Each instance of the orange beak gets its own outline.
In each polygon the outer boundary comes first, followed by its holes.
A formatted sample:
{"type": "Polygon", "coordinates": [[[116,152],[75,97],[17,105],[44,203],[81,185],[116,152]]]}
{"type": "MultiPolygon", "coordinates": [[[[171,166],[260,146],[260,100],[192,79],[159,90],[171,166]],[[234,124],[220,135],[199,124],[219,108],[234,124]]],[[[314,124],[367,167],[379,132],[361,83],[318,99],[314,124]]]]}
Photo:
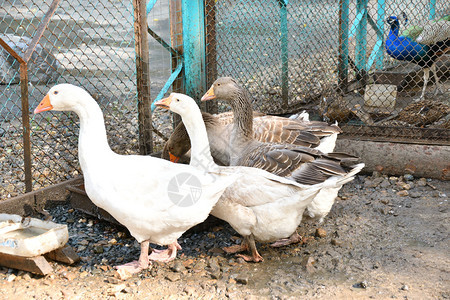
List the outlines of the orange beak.
{"type": "Polygon", "coordinates": [[[214,88],[212,85],[211,88],[202,96],[201,101],[205,101],[215,99],[216,97],[216,95],[214,93],[214,88]]]}
{"type": "Polygon", "coordinates": [[[155,101],[155,106],[158,106],[166,109],[170,109],[170,105],[172,101],[172,97],[170,95],[169,97],[162,99],[156,102],[155,101]]]}
{"type": "Polygon", "coordinates": [[[180,157],[178,157],[169,152],[170,160],[171,162],[176,163],[179,161],[180,157]]]}
{"type": "Polygon", "coordinates": [[[51,105],[49,95],[47,94],[39,104],[34,111],[34,114],[36,114],[44,111],[48,111],[53,109],[53,106],[51,105]]]}

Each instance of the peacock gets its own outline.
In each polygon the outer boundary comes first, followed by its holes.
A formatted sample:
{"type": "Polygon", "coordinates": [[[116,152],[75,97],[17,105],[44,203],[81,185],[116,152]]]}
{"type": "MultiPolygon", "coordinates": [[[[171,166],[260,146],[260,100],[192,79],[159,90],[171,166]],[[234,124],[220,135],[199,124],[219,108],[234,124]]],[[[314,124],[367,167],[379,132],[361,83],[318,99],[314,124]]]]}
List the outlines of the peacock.
{"type": "MultiPolygon", "coordinates": [[[[395,16],[389,16],[386,21],[390,26],[390,30],[385,45],[386,50],[389,55],[395,59],[412,62],[420,66],[424,69],[424,85],[419,100],[423,100],[425,91],[429,78],[430,69],[432,70],[436,83],[435,95],[439,89],[439,91],[443,92],[439,82],[439,79],[436,73],[436,69],[435,60],[450,49],[450,22],[448,20],[449,16],[427,23],[423,27],[415,26],[411,26],[400,35],[400,24],[399,19],[395,16]]],[[[405,20],[408,21],[405,15],[405,20]]]]}

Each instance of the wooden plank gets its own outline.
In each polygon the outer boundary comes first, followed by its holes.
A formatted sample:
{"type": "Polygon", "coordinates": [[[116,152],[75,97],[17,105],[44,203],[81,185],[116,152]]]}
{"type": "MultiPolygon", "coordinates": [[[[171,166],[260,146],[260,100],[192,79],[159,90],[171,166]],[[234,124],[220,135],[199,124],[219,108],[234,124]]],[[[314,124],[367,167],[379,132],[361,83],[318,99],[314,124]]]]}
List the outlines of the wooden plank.
{"type": "MultiPolygon", "coordinates": [[[[181,54],[183,53],[182,13],[181,8],[181,0],[170,0],[169,4],[170,20],[170,33],[171,47],[181,54]]],[[[172,85],[172,92],[185,93],[183,81],[184,73],[183,69],[174,81],[172,85]]],[[[178,65],[182,62],[183,58],[182,55],[175,55],[171,54],[172,68],[172,72],[174,72],[178,65]]],[[[172,114],[173,127],[175,128],[181,120],[180,114],[172,114]]]]}
{"type": "Polygon", "coordinates": [[[133,0],[134,14],[134,25],[135,41],[137,84],[138,102],[139,137],[139,146],[141,155],[147,155],[153,153],[152,130],[152,115],[151,111],[150,82],[149,57],[149,45],[147,27],[146,1],[142,0],[133,0]]]}
{"type": "Polygon", "coordinates": [[[57,249],[46,254],[45,255],[46,258],[56,261],[62,262],[70,265],[80,260],[80,258],[77,254],[73,249],[73,248],[68,245],[67,245],[62,248],[57,249]]]}
{"type": "Polygon", "coordinates": [[[78,184],[82,182],[82,176],[76,178],[65,181],[39,190],[28,193],[9,199],[0,202],[0,211],[3,213],[15,214],[23,216],[31,215],[38,208],[43,208],[48,201],[55,201],[57,199],[65,201],[65,200],[68,195],[67,186],[72,185],[78,184]]]}
{"type": "Polygon", "coordinates": [[[31,272],[37,274],[42,275],[46,275],[53,272],[53,269],[46,259],[42,256],[30,257],[24,257],[11,255],[3,253],[0,253],[0,265],[10,268],[22,270],[31,272]]]}

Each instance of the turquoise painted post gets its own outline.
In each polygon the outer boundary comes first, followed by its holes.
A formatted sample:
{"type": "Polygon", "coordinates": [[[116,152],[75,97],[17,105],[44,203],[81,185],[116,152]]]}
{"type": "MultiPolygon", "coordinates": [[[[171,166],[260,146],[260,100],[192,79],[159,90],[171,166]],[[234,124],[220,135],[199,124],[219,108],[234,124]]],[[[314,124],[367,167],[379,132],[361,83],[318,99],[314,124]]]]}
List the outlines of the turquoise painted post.
{"type": "Polygon", "coordinates": [[[384,29],[385,23],[385,0],[378,0],[377,11],[377,20],[376,24],[378,29],[377,32],[377,39],[376,46],[377,44],[375,63],[376,69],[383,69],[383,44],[385,28],[384,29]]]}
{"type": "Polygon", "coordinates": [[[357,24],[356,33],[356,46],[355,48],[356,60],[355,64],[359,71],[365,69],[366,52],[367,42],[366,38],[367,34],[367,6],[368,0],[357,0],[356,11],[357,9],[357,14],[362,15],[361,21],[357,24]]]}
{"type": "Polygon", "coordinates": [[[349,0],[339,0],[339,16],[340,14],[339,23],[339,46],[338,69],[338,85],[341,92],[345,92],[348,81],[348,64],[349,46],[348,42],[349,36],[349,0]]]}
{"type": "Polygon", "coordinates": [[[289,83],[288,70],[288,29],[287,12],[287,8],[288,0],[279,1],[280,7],[281,41],[281,53],[282,69],[281,73],[282,85],[282,91],[283,107],[286,108],[288,107],[288,92],[289,94],[288,87],[289,83]]]}
{"type": "Polygon", "coordinates": [[[204,0],[181,0],[182,8],[183,32],[184,60],[185,76],[184,80],[186,93],[197,101],[200,101],[201,96],[206,92],[205,51],[204,10],[204,0]]]}
{"type": "Polygon", "coordinates": [[[153,8],[157,1],[158,0],[151,0],[147,3],[146,7],[146,11],[148,15],[153,8]]]}
{"type": "Polygon", "coordinates": [[[430,0],[429,5],[430,12],[429,14],[429,18],[430,20],[435,18],[436,16],[436,0],[430,0]]]}

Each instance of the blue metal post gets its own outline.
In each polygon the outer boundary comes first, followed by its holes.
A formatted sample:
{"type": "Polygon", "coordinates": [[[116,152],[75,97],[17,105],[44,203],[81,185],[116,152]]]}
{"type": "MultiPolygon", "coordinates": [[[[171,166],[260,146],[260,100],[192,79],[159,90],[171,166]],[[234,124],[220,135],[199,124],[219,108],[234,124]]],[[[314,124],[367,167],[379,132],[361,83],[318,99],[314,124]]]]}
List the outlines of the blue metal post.
{"type": "Polygon", "coordinates": [[[281,73],[282,85],[282,95],[284,109],[288,107],[288,86],[289,82],[288,71],[288,31],[287,12],[287,8],[288,0],[279,1],[280,7],[280,13],[281,35],[281,53],[282,69],[281,73]]]}
{"type": "Polygon", "coordinates": [[[366,38],[367,34],[367,6],[368,0],[357,0],[357,5],[356,7],[357,11],[357,15],[359,14],[363,16],[361,20],[357,25],[356,32],[356,46],[355,48],[356,60],[355,64],[359,71],[365,69],[366,52],[367,42],[366,38]]]}
{"type": "Polygon", "coordinates": [[[429,18],[430,20],[435,18],[436,16],[436,0],[430,0],[429,5],[430,9],[429,18]]]}
{"type": "Polygon", "coordinates": [[[185,90],[188,95],[199,101],[202,95],[206,92],[205,51],[204,11],[204,0],[181,0],[182,6],[183,32],[184,57],[185,77],[185,90]]]}
{"type": "Polygon", "coordinates": [[[341,92],[345,92],[348,81],[348,63],[349,47],[348,43],[349,35],[349,0],[339,0],[339,16],[340,14],[339,23],[339,46],[338,69],[338,85],[341,92]]]}
{"type": "Polygon", "coordinates": [[[157,1],[158,0],[151,0],[147,3],[146,7],[146,11],[148,15],[153,8],[157,1]]]}

